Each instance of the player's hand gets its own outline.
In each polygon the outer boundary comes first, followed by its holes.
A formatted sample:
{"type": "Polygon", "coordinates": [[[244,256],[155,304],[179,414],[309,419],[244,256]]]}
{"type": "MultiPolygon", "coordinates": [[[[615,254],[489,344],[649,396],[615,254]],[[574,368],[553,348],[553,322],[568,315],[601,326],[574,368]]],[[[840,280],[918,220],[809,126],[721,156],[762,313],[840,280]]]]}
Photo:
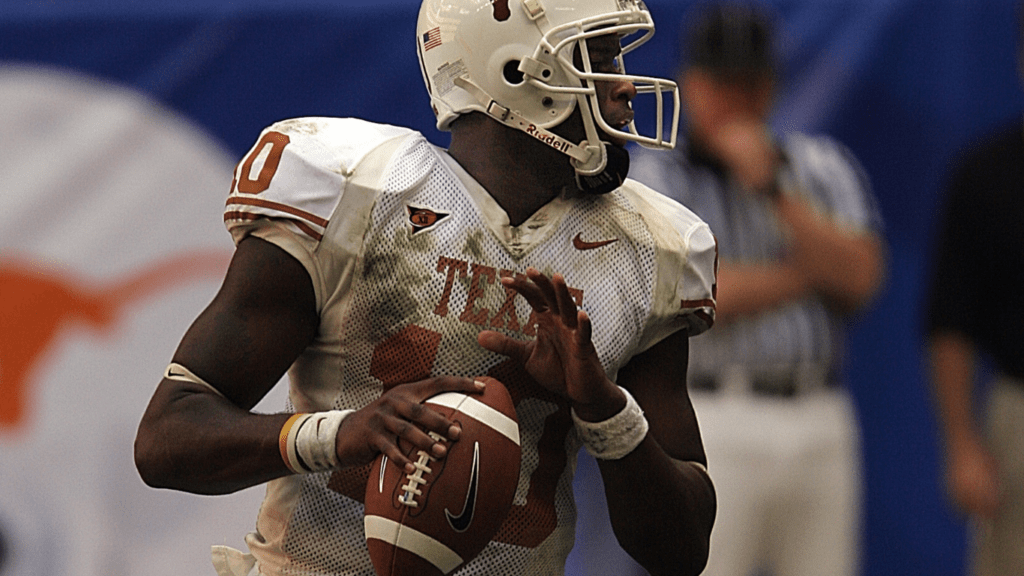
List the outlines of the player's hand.
{"type": "Polygon", "coordinates": [[[550,278],[530,267],[524,276],[502,278],[502,283],[524,297],[533,309],[537,321],[536,340],[520,341],[492,331],[481,332],[477,340],[484,348],[509,357],[521,363],[532,377],[545,388],[570,399],[578,410],[624,397],[608,379],[593,344],[591,322],[586,312],[578,309],[562,276],[556,273],[550,278]]]}
{"type": "Polygon", "coordinates": [[[403,454],[398,445],[399,438],[403,439],[437,458],[445,457],[447,450],[445,444],[430,437],[427,432],[433,432],[450,440],[457,440],[461,432],[458,425],[423,404],[423,400],[442,392],[480,393],[484,386],[470,378],[444,376],[429,378],[418,382],[402,384],[384,392],[379,398],[344,419],[337,435],[336,449],[340,464],[347,467],[363,465],[373,461],[379,453],[385,453],[390,460],[411,473],[415,471],[412,462],[403,454]]]}

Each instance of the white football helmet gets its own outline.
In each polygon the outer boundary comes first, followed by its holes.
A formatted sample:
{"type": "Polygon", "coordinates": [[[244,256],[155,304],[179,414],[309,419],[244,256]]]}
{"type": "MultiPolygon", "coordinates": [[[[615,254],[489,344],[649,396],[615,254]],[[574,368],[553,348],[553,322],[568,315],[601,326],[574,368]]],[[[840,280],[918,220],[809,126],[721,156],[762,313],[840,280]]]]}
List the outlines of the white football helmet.
{"type": "Polygon", "coordinates": [[[644,43],[654,34],[654,23],[643,0],[423,0],[417,26],[418,53],[426,86],[441,130],[447,130],[458,115],[479,110],[504,124],[528,133],[572,157],[572,163],[579,174],[594,175],[605,169],[608,156],[597,129],[647,147],[669,149],[675,146],[679,112],[679,93],[675,82],[667,79],[626,74],[622,56],[644,43]],[[656,132],[649,137],[638,133],[634,122],[629,123],[627,132],[615,129],[602,117],[593,82],[602,80],[631,81],[639,93],[655,96],[656,132]],[[618,74],[596,73],[591,68],[585,39],[616,33],[622,44],[618,74]],[[583,142],[571,142],[547,130],[566,120],[578,104],[581,110],[587,137],[583,142]],[[671,94],[672,120],[667,128],[665,124],[665,93],[671,94]],[[582,70],[574,64],[574,50],[580,47],[582,70]]]}

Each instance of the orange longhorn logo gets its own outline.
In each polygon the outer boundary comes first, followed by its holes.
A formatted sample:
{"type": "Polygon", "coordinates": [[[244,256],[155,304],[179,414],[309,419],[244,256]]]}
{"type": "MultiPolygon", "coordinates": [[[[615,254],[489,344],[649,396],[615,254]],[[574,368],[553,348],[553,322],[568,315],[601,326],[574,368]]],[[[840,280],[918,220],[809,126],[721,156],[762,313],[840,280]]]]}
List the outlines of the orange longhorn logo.
{"type": "Polygon", "coordinates": [[[143,299],[195,281],[222,277],[231,254],[223,252],[190,252],[158,262],[121,281],[96,289],[60,270],[53,270],[24,261],[0,260],[0,389],[0,433],[19,429],[26,424],[30,415],[32,376],[46,352],[62,331],[74,323],[83,323],[101,332],[108,332],[126,309],[143,299]]]}

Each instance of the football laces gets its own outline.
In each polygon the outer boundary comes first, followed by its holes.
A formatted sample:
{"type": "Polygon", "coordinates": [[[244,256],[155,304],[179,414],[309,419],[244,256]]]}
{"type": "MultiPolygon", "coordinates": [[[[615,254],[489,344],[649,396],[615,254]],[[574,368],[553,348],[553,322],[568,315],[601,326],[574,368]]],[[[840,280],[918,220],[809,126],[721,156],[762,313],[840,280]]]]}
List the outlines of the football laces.
{"type": "MultiPolygon", "coordinates": [[[[416,469],[414,473],[407,475],[407,483],[401,487],[404,493],[398,497],[400,503],[410,507],[416,508],[420,504],[414,499],[423,494],[419,487],[428,482],[423,477],[424,474],[430,474],[433,470],[427,465],[437,459],[422,450],[417,450],[418,458],[413,464],[416,469]]],[[[429,436],[436,441],[441,442],[446,441],[443,437],[434,432],[430,432],[429,436]]]]}

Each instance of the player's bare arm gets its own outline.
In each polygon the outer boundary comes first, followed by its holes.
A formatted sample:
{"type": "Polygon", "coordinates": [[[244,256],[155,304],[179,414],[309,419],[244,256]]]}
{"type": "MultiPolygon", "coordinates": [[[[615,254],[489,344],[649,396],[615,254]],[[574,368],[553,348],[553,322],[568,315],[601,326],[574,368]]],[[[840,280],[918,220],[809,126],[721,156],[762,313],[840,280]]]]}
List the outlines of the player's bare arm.
{"type": "MultiPolygon", "coordinates": [[[[618,383],[631,392],[645,411],[651,429],[641,442],[621,459],[598,459],[608,499],[611,518],[615,532],[624,549],[653,574],[699,574],[706,562],[715,509],[714,488],[704,470],[706,462],[697,422],[685,388],[687,333],[682,330],[629,362],[619,373],[618,383]]],[[[503,281],[523,295],[537,314],[537,340],[518,341],[494,332],[481,332],[480,345],[520,361],[540,384],[571,399],[577,417],[588,422],[602,422],[618,414],[628,404],[624,392],[605,375],[591,340],[591,322],[585,311],[578,310],[561,275],[549,278],[531,268],[525,278],[510,278],[503,281]]]]}
{"type": "Polygon", "coordinates": [[[632,392],[651,426],[648,436],[634,451],[619,460],[598,460],[608,498],[609,512],[616,535],[623,547],[653,574],[698,574],[703,570],[708,556],[710,535],[716,512],[715,489],[706,471],[707,463],[696,417],[685,386],[685,377],[688,360],[688,333],[682,329],[634,358],[619,371],[618,383],[632,392]]]}
{"type": "MultiPolygon", "coordinates": [[[[204,494],[224,494],[252,486],[292,473],[280,455],[279,435],[290,414],[255,414],[250,411],[270,390],[316,334],[318,318],[310,277],[300,263],[280,248],[257,238],[249,237],[240,242],[219,293],[188,330],[173,357],[174,362],[195,374],[203,383],[166,378],[161,381],[141,421],[135,445],[136,464],[146,484],[204,494]]],[[[342,422],[336,447],[339,464],[352,466],[368,463],[381,451],[404,465],[412,465],[396,448],[399,436],[442,457],[445,448],[412,423],[455,439],[459,429],[441,415],[421,406],[421,400],[444,390],[475,391],[478,386],[469,378],[433,378],[396,387],[342,422]]]]}

